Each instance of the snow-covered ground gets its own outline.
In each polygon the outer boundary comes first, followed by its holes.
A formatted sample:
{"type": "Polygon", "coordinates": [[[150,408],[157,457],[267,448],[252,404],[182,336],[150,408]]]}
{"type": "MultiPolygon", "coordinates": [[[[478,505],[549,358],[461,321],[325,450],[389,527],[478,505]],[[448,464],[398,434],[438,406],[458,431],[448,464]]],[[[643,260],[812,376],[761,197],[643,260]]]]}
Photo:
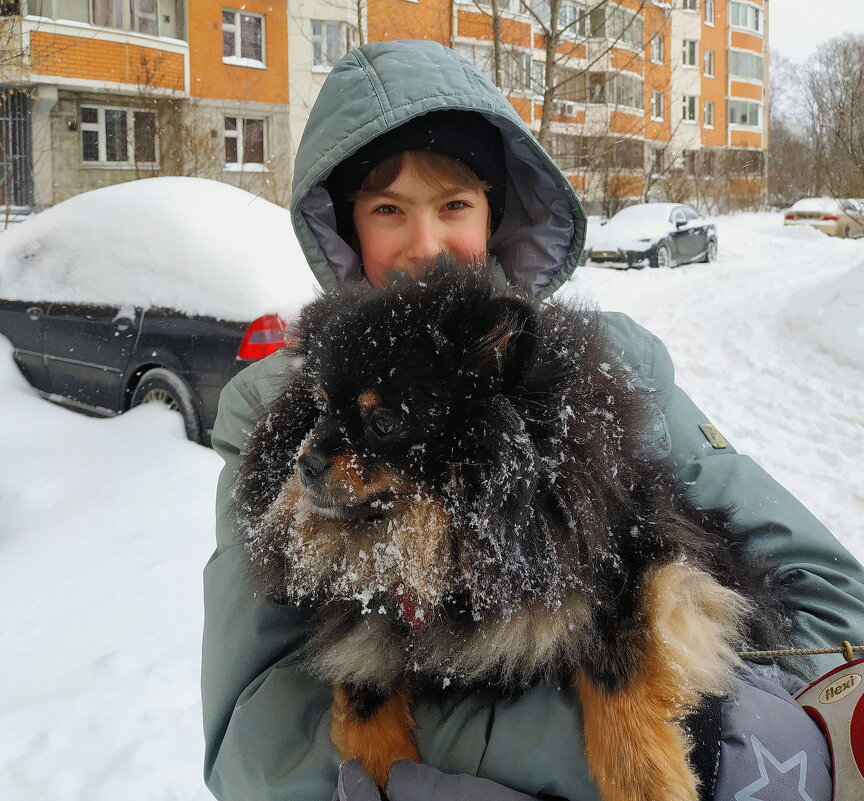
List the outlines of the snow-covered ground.
{"type": "MultiPolygon", "coordinates": [[[[0,594],[4,639],[0,654],[0,800],[11,801],[197,801],[210,798],[200,779],[203,752],[198,687],[201,610],[200,573],[212,547],[213,494],[220,461],[211,451],[184,441],[179,416],[146,406],[114,420],[89,419],[41,401],[16,372],[7,341],[0,339],[0,454],[0,594]]],[[[717,219],[721,254],[716,264],[636,272],[581,268],[567,289],[587,292],[605,308],[623,310],[664,339],[676,364],[680,383],[738,449],[751,454],[818,515],[859,558],[864,558],[864,496],[861,457],[864,448],[864,283],[864,242],[833,240],[806,228],[783,228],[779,215],[745,215],[717,219]]]]}

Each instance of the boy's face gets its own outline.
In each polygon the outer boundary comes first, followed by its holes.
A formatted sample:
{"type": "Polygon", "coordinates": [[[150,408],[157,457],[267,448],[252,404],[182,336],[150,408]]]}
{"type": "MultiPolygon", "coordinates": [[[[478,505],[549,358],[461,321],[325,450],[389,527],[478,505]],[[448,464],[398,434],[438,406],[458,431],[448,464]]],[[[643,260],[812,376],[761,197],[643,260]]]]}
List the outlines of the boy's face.
{"type": "Polygon", "coordinates": [[[387,283],[388,273],[393,270],[417,274],[425,263],[444,252],[467,262],[484,257],[490,232],[490,212],[486,193],[480,189],[467,189],[452,185],[430,186],[418,173],[410,160],[406,160],[404,168],[393,182],[379,193],[361,196],[354,204],[353,219],[359,243],[366,277],[373,286],[379,288],[387,283]]]}

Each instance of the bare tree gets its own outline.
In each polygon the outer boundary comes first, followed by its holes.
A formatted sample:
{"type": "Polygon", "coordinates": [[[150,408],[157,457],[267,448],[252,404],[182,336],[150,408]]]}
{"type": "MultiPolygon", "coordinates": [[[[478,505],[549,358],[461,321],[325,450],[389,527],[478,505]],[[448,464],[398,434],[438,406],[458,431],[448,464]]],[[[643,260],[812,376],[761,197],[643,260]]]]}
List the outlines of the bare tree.
{"type": "Polygon", "coordinates": [[[827,42],[821,46],[812,60],[804,69],[801,84],[805,112],[808,118],[817,191],[827,191],[836,197],[864,197],[864,35],[847,34],[827,42]]]}

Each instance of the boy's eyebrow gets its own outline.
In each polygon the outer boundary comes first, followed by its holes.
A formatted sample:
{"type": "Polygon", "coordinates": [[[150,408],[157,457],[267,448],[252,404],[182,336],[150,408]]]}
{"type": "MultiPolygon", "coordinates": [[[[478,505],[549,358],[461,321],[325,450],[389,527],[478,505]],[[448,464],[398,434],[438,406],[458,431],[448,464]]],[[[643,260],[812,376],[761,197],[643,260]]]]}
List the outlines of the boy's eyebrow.
{"type": "MultiPolygon", "coordinates": [[[[383,197],[404,203],[411,201],[408,197],[398,192],[388,189],[380,190],[382,191],[370,193],[369,197],[379,198],[383,197]]],[[[467,192],[471,191],[469,188],[456,185],[451,185],[444,188],[432,197],[432,200],[436,202],[454,193],[467,192]]]]}

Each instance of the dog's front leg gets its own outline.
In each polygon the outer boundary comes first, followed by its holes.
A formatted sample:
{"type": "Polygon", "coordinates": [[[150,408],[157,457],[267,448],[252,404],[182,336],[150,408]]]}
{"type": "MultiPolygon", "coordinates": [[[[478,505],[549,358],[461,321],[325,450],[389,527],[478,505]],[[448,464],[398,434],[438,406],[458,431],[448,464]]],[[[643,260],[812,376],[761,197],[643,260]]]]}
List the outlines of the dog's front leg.
{"type": "Polygon", "coordinates": [[[365,768],[380,788],[385,788],[391,765],[400,760],[420,761],[411,732],[415,725],[409,710],[410,699],[406,691],[397,691],[389,695],[377,690],[351,685],[339,685],[334,690],[332,712],[331,737],[343,760],[361,758],[365,768]]]}
{"type": "Polygon", "coordinates": [[[688,747],[681,728],[676,719],[678,714],[669,692],[669,676],[658,653],[648,657],[648,664],[625,687],[609,693],[581,673],[574,679],[582,702],[584,720],[583,729],[588,766],[598,786],[603,801],[697,801],[696,780],[687,760],[688,747]]]}
{"type": "Polygon", "coordinates": [[[616,620],[608,620],[599,628],[601,640],[584,670],[573,677],[583,703],[585,743],[588,763],[604,801],[697,801],[696,778],[687,761],[689,746],[681,725],[682,717],[697,707],[705,695],[723,695],[731,686],[732,669],[739,662],[732,647],[748,609],[746,601],[706,573],[680,562],[653,569],[646,577],[632,607],[616,620]]]}

